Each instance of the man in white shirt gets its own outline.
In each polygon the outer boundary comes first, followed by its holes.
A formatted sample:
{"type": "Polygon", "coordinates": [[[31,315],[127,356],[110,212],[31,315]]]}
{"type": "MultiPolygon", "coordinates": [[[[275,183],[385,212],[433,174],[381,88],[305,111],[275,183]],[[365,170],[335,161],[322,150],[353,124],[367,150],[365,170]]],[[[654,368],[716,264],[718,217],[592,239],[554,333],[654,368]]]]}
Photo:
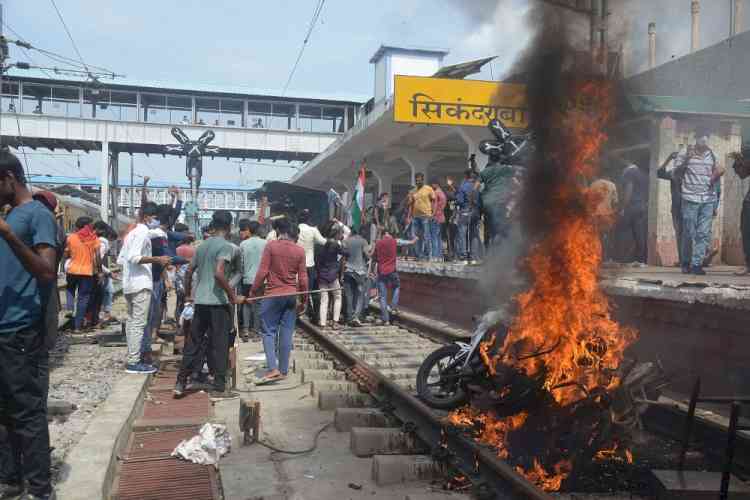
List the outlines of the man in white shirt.
{"type": "Polygon", "coordinates": [[[122,266],[122,279],[123,291],[127,305],[126,335],[128,347],[126,370],[128,373],[145,374],[156,372],[156,368],[142,362],[141,353],[141,344],[147,320],[151,300],[152,280],[151,264],[169,265],[170,256],[153,257],[151,251],[151,244],[149,234],[149,226],[154,224],[157,211],[157,205],[152,202],[148,202],[143,205],[140,221],[125,237],[122,248],[118,256],[117,262],[122,266]]]}
{"type": "MultiPolygon", "coordinates": [[[[327,241],[322,235],[317,227],[309,225],[311,214],[309,210],[302,210],[298,218],[299,226],[298,224],[299,231],[297,244],[304,248],[308,280],[308,285],[310,290],[317,290],[318,286],[315,265],[315,245],[325,245],[327,241]]],[[[314,322],[318,315],[319,303],[319,296],[316,294],[311,294],[307,304],[307,316],[314,322]]]]}

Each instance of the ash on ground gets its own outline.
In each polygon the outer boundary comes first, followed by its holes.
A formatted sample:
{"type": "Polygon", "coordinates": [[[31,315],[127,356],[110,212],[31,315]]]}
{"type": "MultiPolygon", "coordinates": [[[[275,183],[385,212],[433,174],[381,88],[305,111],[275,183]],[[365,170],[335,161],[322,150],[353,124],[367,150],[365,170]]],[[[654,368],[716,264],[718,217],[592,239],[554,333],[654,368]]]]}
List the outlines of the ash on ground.
{"type": "MultiPolygon", "coordinates": [[[[50,370],[49,401],[62,401],[75,405],[76,409],[68,415],[51,417],[49,422],[50,444],[54,449],[51,456],[52,462],[53,481],[57,481],[65,466],[64,461],[66,456],[84,435],[99,406],[106,400],[115,384],[124,374],[124,363],[127,350],[125,347],[101,347],[96,344],[80,344],[80,337],[73,336],[68,332],[61,332],[54,349],[50,351],[50,370]]],[[[115,301],[112,313],[119,318],[125,318],[124,299],[120,298],[115,301]]],[[[119,324],[107,328],[119,330],[119,324]]]]}

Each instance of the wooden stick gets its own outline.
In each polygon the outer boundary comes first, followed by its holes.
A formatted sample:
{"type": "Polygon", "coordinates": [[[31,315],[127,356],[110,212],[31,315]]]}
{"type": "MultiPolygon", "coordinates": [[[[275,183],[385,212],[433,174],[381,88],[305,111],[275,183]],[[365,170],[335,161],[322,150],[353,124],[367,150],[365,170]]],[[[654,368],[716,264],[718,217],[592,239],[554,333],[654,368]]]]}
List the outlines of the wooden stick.
{"type": "Polygon", "coordinates": [[[232,347],[232,356],[231,361],[233,364],[232,389],[237,389],[238,367],[237,358],[238,342],[238,338],[240,335],[238,313],[240,305],[233,306],[234,312],[233,316],[235,332],[234,344],[232,347]]]}
{"type": "Polygon", "coordinates": [[[252,302],[263,299],[268,298],[289,297],[307,295],[319,293],[330,292],[338,291],[343,290],[343,286],[338,288],[326,289],[322,289],[303,292],[298,292],[286,294],[274,295],[263,296],[257,297],[249,297],[245,299],[245,302],[252,302]]]}

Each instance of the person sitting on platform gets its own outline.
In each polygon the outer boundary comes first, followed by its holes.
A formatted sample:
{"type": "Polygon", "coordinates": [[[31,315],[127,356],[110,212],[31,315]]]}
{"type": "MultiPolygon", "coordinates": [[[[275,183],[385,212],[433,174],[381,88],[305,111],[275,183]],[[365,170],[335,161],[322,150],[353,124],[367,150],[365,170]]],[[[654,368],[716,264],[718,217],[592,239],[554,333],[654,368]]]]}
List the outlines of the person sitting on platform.
{"type": "Polygon", "coordinates": [[[306,301],[304,295],[300,295],[298,300],[294,295],[298,292],[304,293],[308,291],[308,284],[305,251],[293,241],[291,224],[288,219],[282,218],[275,221],[274,225],[277,235],[277,239],[266,243],[261,260],[251,291],[251,296],[258,296],[265,284],[265,290],[260,310],[262,336],[268,371],[257,384],[266,384],[285,379],[288,373],[289,361],[297,315],[303,311],[306,301]]]}

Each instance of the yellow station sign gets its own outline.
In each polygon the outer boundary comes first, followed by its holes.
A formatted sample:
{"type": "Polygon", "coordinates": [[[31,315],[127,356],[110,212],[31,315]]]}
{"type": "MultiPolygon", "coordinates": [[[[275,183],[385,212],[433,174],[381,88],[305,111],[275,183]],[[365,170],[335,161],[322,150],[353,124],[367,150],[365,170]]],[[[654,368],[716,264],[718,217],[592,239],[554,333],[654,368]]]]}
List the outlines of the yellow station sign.
{"type": "Polygon", "coordinates": [[[498,118],[504,126],[511,128],[528,128],[528,114],[526,102],[526,87],[522,85],[483,81],[407,76],[396,75],[395,80],[394,105],[394,120],[398,122],[443,125],[486,126],[491,119],[498,118]]]}

